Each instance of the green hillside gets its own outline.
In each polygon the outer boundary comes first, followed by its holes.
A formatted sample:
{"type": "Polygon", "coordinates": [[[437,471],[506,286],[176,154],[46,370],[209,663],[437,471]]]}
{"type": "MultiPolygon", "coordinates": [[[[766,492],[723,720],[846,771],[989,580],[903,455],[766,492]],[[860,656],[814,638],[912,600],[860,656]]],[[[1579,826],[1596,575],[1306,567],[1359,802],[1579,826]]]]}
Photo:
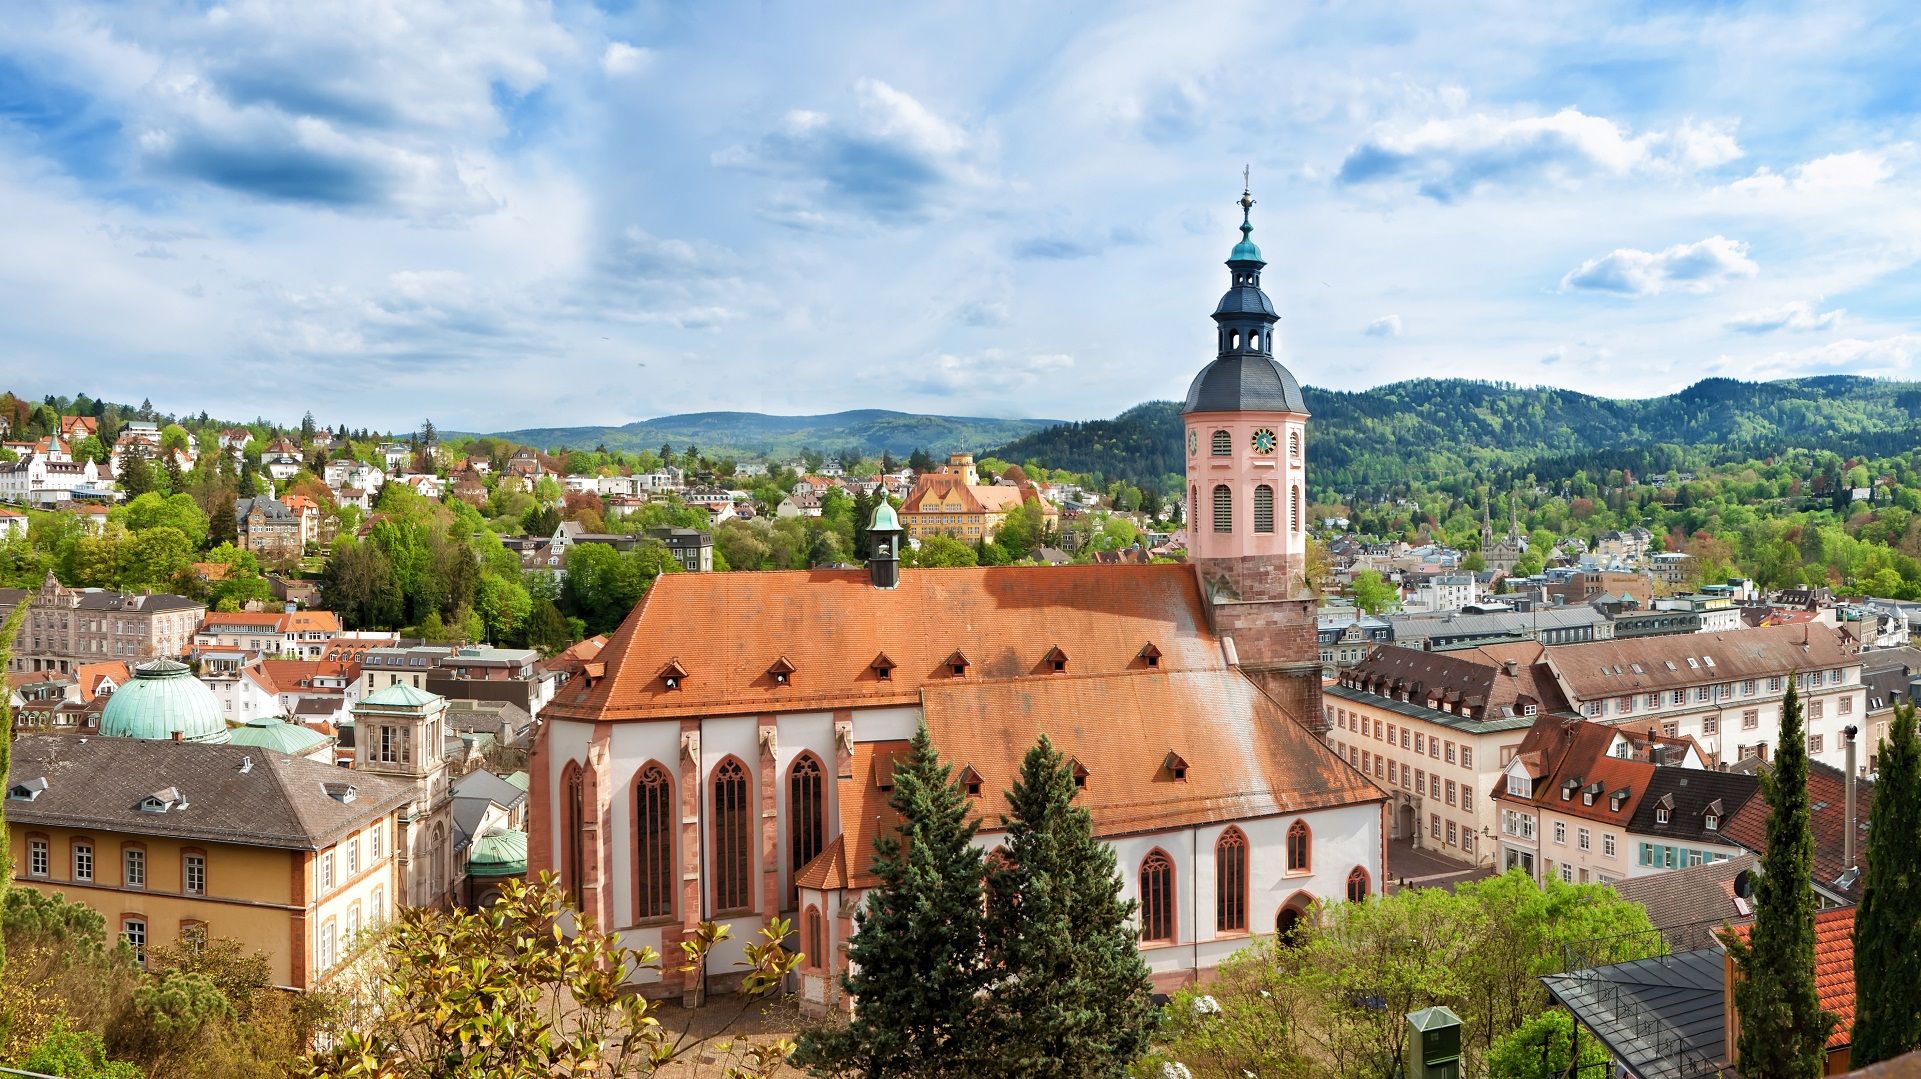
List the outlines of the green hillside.
{"type": "Polygon", "coordinates": [[[500,432],[495,436],[547,449],[571,448],[639,451],[670,443],[680,450],[692,443],[708,454],[779,458],[812,449],[830,453],[853,447],[869,453],[889,452],[903,457],[916,448],[944,451],[963,446],[978,449],[1003,443],[1060,422],[1046,419],[1004,419],[926,415],[874,409],[807,416],[780,416],[746,412],[713,412],[671,415],[614,427],[539,428],[500,432]]]}

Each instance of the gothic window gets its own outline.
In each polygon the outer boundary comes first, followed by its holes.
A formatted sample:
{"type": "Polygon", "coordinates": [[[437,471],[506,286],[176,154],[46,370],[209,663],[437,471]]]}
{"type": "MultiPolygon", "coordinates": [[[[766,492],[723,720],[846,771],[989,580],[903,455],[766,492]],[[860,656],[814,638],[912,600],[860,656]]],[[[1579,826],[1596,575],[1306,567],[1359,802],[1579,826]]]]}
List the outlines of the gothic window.
{"type": "Polygon", "coordinates": [[[1366,899],[1370,891],[1370,878],[1364,867],[1356,866],[1347,877],[1346,890],[1347,899],[1352,902],[1359,902],[1366,899]]]}
{"type": "Polygon", "coordinates": [[[1158,849],[1149,853],[1143,861],[1140,870],[1140,911],[1141,939],[1145,941],[1172,941],[1174,937],[1174,865],[1166,854],[1158,849]]]}
{"type": "Polygon", "coordinates": [[[804,753],[794,762],[789,775],[789,838],[791,850],[790,870],[795,874],[820,853],[824,846],[824,771],[820,761],[811,753],[804,753]]]}
{"type": "Polygon", "coordinates": [[[676,817],[671,780],[665,770],[657,764],[650,763],[641,770],[634,783],[635,809],[636,921],[672,916],[675,874],[673,863],[673,830],[676,817]]]}
{"type": "Polygon", "coordinates": [[[1218,533],[1231,533],[1233,529],[1232,491],[1226,484],[1215,485],[1213,492],[1213,532],[1218,533]]]}
{"type": "Polygon", "coordinates": [[[1299,459],[1301,451],[1301,446],[1300,433],[1297,431],[1289,431],[1288,438],[1289,454],[1291,458],[1299,459]]]}
{"type": "Polygon", "coordinates": [[[1258,533],[1273,533],[1275,529],[1275,512],[1273,488],[1265,483],[1256,486],[1254,493],[1254,531],[1258,533]]]}
{"type": "Polygon", "coordinates": [[[805,954],[804,964],[811,968],[822,969],[826,967],[824,923],[821,912],[817,907],[810,905],[803,916],[803,934],[802,947],[805,954]]]}
{"type": "Polygon", "coordinates": [[[1232,451],[1232,441],[1229,432],[1224,430],[1218,430],[1213,433],[1211,441],[1211,456],[1221,457],[1230,456],[1232,451]]]}
{"type": "Polygon", "coordinates": [[[1301,511],[1301,498],[1300,489],[1297,485],[1291,488],[1290,497],[1290,530],[1298,534],[1302,528],[1301,511]]]}
{"type": "Polygon", "coordinates": [[[584,827],[584,799],[582,771],[578,763],[570,761],[563,771],[561,779],[561,796],[563,805],[561,866],[563,886],[577,908],[583,905],[584,827]]]}
{"type": "Polygon", "coordinates": [[[1288,872],[1306,872],[1311,870],[1311,834],[1308,825],[1303,821],[1297,820],[1289,828],[1286,834],[1286,868],[1288,872]]]}
{"type": "Polygon", "coordinates": [[[1247,932],[1248,874],[1248,841],[1238,828],[1230,828],[1217,840],[1216,855],[1217,879],[1217,932],[1247,932]]]}
{"type": "Polygon", "coordinates": [[[752,868],[751,821],[748,774],[738,760],[729,758],[716,769],[713,782],[713,831],[712,858],[714,878],[714,905],[720,911],[741,910],[751,907],[752,868]]]}

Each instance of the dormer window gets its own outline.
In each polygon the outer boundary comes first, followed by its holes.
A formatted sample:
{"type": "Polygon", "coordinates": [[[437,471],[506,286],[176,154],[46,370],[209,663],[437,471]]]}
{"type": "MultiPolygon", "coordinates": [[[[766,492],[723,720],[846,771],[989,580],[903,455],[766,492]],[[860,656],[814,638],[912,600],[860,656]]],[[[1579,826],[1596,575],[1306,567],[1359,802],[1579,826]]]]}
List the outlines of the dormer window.
{"type": "Polygon", "coordinates": [[[1139,653],[1139,657],[1145,666],[1152,668],[1158,667],[1162,653],[1152,642],[1145,644],[1139,653]]]}
{"type": "Polygon", "coordinates": [[[1661,824],[1665,824],[1669,822],[1669,810],[1664,806],[1657,806],[1656,811],[1656,823],[1661,824]]]}
{"type": "Polygon", "coordinates": [[[946,659],[946,665],[952,677],[965,677],[970,662],[964,654],[957,650],[946,659]]]}
{"type": "Polygon", "coordinates": [[[1067,655],[1057,647],[1052,647],[1043,658],[1043,663],[1047,669],[1055,673],[1064,673],[1067,668],[1067,655]]]}
{"type": "Polygon", "coordinates": [[[1080,791],[1086,789],[1089,774],[1086,768],[1076,759],[1070,759],[1069,764],[1075,788],[1080,791]]]}
{"type": "Polygon", "coordinates": [[[1561,796],[1563,801],[1567,801],[1571,800],[1573,793],[1578,789],[1580,784],[1578,779],[1568,779],[1562,784],[1561,791],[1561,796]]]}
{"type": "Polygon", "coordinates": [[[967,794],[971,798],[977,798],[981,796],[983,782],[981,776],[970,766],[966,766],[960,776],[960,781],[967,794]]]}
{"type": "Polygon", "coordinates": [[[669,690],[680,690],[689,673],[675,658],[662,670],[659,676],[664,687],[669,690]]]}
{"type": "Polygon", "coordinates": [[[1711,812],[1704,815],[1704,830],[1709,831],[1718,831],[1718,816],[1711,812]]]}
{"type": "Polygon", "coordinates": [[[1164,759],[1163,766],[1165,770],[1173,780],[1184,781],[1186,776],[1188,766],[1186,761],[1176,753],[1170,751],[1164,759]]]}
{"type": "Polygon", "coordinates": [[[1583,791],[1582,801],[1584,806],[1592,806],[1594,803],[1594,791],[1590,789],[1583,791]]]}
{"type": "Polygon", "coordinates": [[[891,674],[897,665],[884,653],[880,653],[869,666],[874,671],[876,678],[880,680],[891,680],[891,674]]]}
{"type": "Polygon", "coordinates": [[[783,656],[776,659],[768,670],[768,674],[776,685],[784,686],[790,684],[796,669],[791,662],[783,656]]]}

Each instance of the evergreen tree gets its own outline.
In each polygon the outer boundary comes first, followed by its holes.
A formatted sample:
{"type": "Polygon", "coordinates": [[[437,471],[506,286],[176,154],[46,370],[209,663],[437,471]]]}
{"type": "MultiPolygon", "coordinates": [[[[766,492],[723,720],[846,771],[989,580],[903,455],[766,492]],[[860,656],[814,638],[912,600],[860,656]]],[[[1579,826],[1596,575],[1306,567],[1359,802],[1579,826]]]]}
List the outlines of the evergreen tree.
{"type": "MultiPolygon", "coordinates": [[[[17,641],[25,625],[29,604],[21,601],[0,625],[0,671],[8,668],[17,641]]],[[[0,779],[7,777],[10,771],[11,744],[13,740],[13,713],[9,694],[0,694],[0,779]]],[[[4,804],[0,802],[0,907],[5,905],[7,882],[11,880],[11,854],[4,804]]],[[[5,958],[4,935],[0,935],[0,967],[4,966],[5,958]]]]}
{"type": "Polygon", "coordinates": [[[1004,819],[1006,857],[989,863],[986,932],[988,967],[996,974],[991,1025],[996,1055],[1006,1075],[1026,1077],[1116,1077],[1147,1048],[1156,1018],[1148,970],[1138,951],[1132,919],[1135,903],[1123,900],[1114,850],[1094,837],[1090,812],[1073,802],[1077,793],[1071,764],[1043,737],[1026,755],[1020,776],[1008,796],[1013,815],[1004,819]]]}
{"type": "Polygon", "coordinates": [[[1879,774],[1870,818],[1869,857],[1854,929],[1856,1012],[1851,1039],[1851,1062],[1855,1068],[1893,1058],[1921,1046],[1921,927],[1915,920],[1921,908],[1921,745],[1917,744],[1916,708],[1912,703],[1898,706],[1879,760],[1879,774]]]}
{"type": "Polygon", "coordinates": [[[816,1075],[944,1077],[985,1074],[999,1054],[984,1020],[981,992],[988,983],[982,955],[982,855],[972,842],[979,825],[971,818],[967,796],[935,751],[926,726],[919,727],[907,758],[896,762],[889,804],[901,820],[896,833],[877,837],[871,871],[880,879],[855,916],[856,932],[849,946],[850,971],[842,976],[842,986],[859,1001],[852,1021],[845,1027],[807,1032],[793,1060],[816,1075]]]}
{"type": "Polygon", "coordinates": [[[1825,1042],[1836,1017],[1821,1010],[1816,992],[1814,966],[1814,918],[1816,902],[1811,883],[1813,849],[1808,788],[1808,761],[1797,676],[1791,676],[1783,703],[1775,763],[1761,772],[1761,791],[1770,808],[1765,849],[1754,888],[1756,916],[1750,940],[1728,942],[1740,975],[1733,997],[1740,1019],[1736,1066],[1750,1079],[1815,1079],[1825,1071],[1825,1042]]]}
{"type": "Polygon", "coordinates": [[[878,503],[886,495],[878,493],[870,497],[863,488],[857,488],[853,501],[853,514],[852,553],[855,560],[864,562],[871,556],[872,540],[867,528],[871,520],[872,514],[878,503]]]}
{"type": "Polygon", "coordinates": [[[144,446],[136,443],[130,446],[123,455],[117,480],[128,501],[154,489],[155,481],[148,463],[144,446]]]}
{"type": "Polygon", "coordinates": [[[181,493],[184,486],[184,475],[179,460],[174,451],[168,450],[163,462],[163,468],[167,493],[181,493]]]}
{"type": "Polygon", "coordinates": [[[238,544],[237,527],[236,499],[231,491],[222,489],[215,497],[213,509],[209,516],[208,540],[210,547],[216,547],[224,543],[238,544]]]}
{"type": "Polygon", "coordinates": [[[317,428],[312,412],[308,410],[302,417],[300,441],[304,445],[311,442],[317,433],[317,428]]]}

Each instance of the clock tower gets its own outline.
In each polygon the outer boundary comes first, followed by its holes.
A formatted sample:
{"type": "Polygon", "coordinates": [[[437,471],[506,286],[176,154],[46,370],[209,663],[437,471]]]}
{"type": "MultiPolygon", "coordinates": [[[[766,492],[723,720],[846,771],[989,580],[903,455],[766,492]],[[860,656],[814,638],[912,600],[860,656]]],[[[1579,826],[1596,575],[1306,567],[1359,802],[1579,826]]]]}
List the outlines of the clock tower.
{"type": "Polygon", "coordinates": [[[1182,410],[1185,429],[1188,546],[1217,632],[1232,640],[1239,667],[1312,729],[1321,730],[1320,669],[1315,620],[1316,600],[1306,580],[1306,406],[1298,381],[1273,357],[1273,334],[1278,315],[1259,282],[1264,259],[1251,237],[1251,194],[1244,189],[1242,237],[1229,254],[1230,286],[1212,316],[1217,325],[1217,356],[1191,382],[1182,410]]]}

